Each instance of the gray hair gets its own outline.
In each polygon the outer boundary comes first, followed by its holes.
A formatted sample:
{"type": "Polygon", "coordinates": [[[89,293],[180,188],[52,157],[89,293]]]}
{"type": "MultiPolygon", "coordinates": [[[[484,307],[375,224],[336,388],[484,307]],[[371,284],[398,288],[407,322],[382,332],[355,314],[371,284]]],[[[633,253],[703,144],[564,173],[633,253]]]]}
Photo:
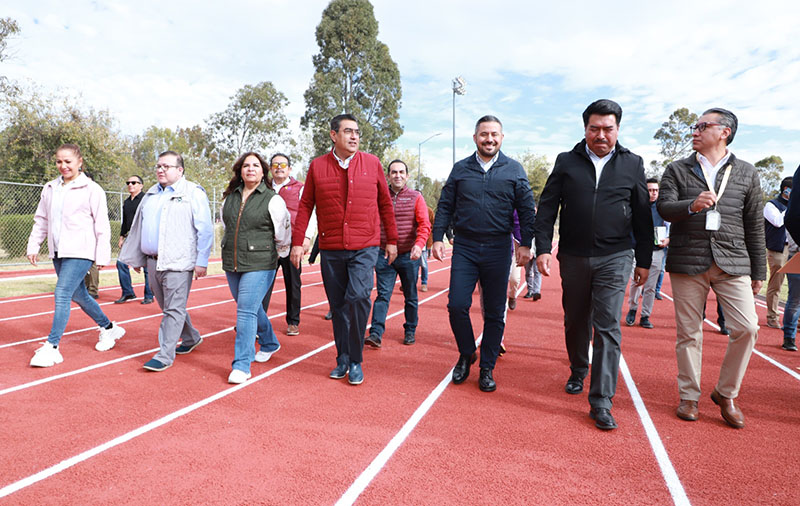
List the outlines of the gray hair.
{"type": "Polygon", "coordinates": [[[731,132],[726,141],[726,145],[730,145],[735,136],[738,126],[738,120],[734,113],[726,109],[720,108],[712,108],[703,112],[703,115],[710,114],[717,114],[719,123],[726,127],[730,128],[731,132]]]}

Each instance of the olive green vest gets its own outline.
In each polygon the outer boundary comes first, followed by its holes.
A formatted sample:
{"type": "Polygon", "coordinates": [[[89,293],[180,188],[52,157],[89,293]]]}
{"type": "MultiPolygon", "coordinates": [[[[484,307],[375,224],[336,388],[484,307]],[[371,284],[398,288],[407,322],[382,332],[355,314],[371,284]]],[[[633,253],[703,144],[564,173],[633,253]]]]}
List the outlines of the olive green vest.
{"type": "Polygon", "coordinates": [[[223,205],[223,221],[226,229],[221,243],[223,271],[231,272],[247,272],[261,270],[273,270],[277,268],[278,257],[274,237],[274,228],[268,207],[270,200],[277,194],[263,182],[250,194],[243,207],[241,206],[243,185],[227,196],[223,205]]]}

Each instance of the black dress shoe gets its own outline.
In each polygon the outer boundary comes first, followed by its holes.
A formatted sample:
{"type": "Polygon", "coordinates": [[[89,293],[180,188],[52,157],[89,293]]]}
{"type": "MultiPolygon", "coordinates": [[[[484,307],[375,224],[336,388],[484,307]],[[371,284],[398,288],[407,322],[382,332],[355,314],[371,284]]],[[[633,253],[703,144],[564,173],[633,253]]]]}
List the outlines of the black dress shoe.
{"type": "Polygon", "coordinates": [[[565,388],[566,393],[575,395],[576,394],[580,394],[583,390],[583,383],[584,379],[579,377],[575,375],[571,375],[566,383],[565,388]]]}
{"type": "Polygon", "coordinates": [[[529,292],[525,293],[527,294],[522,298],[527,299],[532,299],[534,297],[534,293],[529,291],[529,292]]]}
{"type": "Polygon", "coordinates": [[[479,386],[480,390],[486,392],[492,392],[496,390],[496,384],[494,380],[493,381],[492,369],[486,368],[480,368],[479,386]]]}
{"type": "Polygon", "coordinates": [[[461,384],[468,378],[470,366],[477,360],[477,354],[474,353],[470,355],[460,355],[459,359],[453,371],[452,380],[454,384],[461,384]]]}
{"type": "Polygon", "coordinates": [[[129,300],[135,299],[137,297],[134,295],[123,295],[117,300],[113,302],[116,304],[121,304],[126,302],[129,300]]]}
{"type": "Polygon", "coordinates": [[[591,408],[589,415],[595,422],[596,427],[603,430],[609,430],[616,429],[617,425],[609,409],[603,408],[591,408]]]}
{"type": "Polygon", "coordinates": [[[413,334],[405,334],[403,344],[406,345],[411,345],[415,344],[415,335],[413,334]]]}
{"type": "Polygon", "coordinates": [[[537,301],[541,299],[541,294],[539,293],[534,293],[532,299],[533,297],[533,301],[537,301]]]}
{"type": "Polygon", "coordinates": [[[333,317],[332,312],[333,311],[329,311],[324,317],[325,320],[332,320],[333,317]]]}

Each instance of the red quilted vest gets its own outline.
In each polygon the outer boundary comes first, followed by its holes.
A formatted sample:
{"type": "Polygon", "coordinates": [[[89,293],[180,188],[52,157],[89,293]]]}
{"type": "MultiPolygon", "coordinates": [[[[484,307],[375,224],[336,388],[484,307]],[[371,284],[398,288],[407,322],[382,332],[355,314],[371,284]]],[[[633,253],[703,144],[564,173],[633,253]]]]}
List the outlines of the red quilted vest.
{"type": "Polygon", "coordinates": [[[279,193],[278,193],[285,202],[291,217],[291,223],[293,227],[295,225],[299,207],[300,193],[304,185],[300,182],[290,176],[290,180],[287,184],[280,188],[279,193]]]}
{"type": "MultiPolygon", "coordinates": [[[[417,226],[415,212],[415,206],[417,198],[420,194],[416,191],[405,187],[396,194],[390,187],[390,193],[394,206],[394,213],[398,236],[397,244],[398,250],[398,254],[411,251],[416,239],[417,231],[417,226]]],[[[385,248],[386,242],[385,232],[382,226],[381,231],[381,248],[385,248]]]]}

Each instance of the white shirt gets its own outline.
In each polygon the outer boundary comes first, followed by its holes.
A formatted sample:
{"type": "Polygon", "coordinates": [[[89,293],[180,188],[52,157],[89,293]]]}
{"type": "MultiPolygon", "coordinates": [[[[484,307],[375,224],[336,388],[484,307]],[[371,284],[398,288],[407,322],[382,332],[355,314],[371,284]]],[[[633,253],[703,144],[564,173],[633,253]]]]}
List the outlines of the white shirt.
{"type": "MultiPolygon", "coordinates": [[[[314,207],[310,216],[307,228],[305,233],[305,237],[311,241],[316,233],[317,228],[317,224],[316,211],[314,207]]],[[[285,182],[279,184],[272,180],[272,190],[279,194],[280,189],[288,184],[292,180],[288,177],[283,181],[285,182]]],[[[299,198],[302,198],[304,187],[300,189],[299,198]]],[[[349,164],[349,160],[347,163],[349,164]]]]}
{"type": "Polygon", "coordinates": [[[349,157],[344,160],[343,160],[336,154],[335,149],[332,149],[332,152],[337,161],[341,168],[347,170],[349,166],[349,164],[355,155],[355,153],[349,157]]]}
{"type": "Polygon", "coordinates": [[[615,152],[615,147],[605,156],[601,158],[589,149],[588,145],[586,145],[586,151],[594,165],[596,173],[596,189],[599,185],[599,181],[602,173],[602,171],[605,165],[610,159],[615,152]]]}
{"type": "MultiPolygon", "coordinates": [[[[727,163],[731,155],[730,151],[726,150],[726,154],[723,158],[719,160],[717,164],[713,165],[711,163],[706,157],[699,153],[697,153],[697,159],[700,165],[705,171],[708,175],[712,184],[715,184],[718,171],[727,163]]],[[[709,189],[712,191],[715,191],[714,187],[709,189]]]]}
{"type": "Polygon", "coordinates": [[[777,228],[784,227],[784,219],[785,211],[781,212],[772,202],[767,202],[764,207],[763,214],[765,219],[771,224],[777,228]]]}
{"type": "Polygon", "coordinates": [[[488,161],[484,161],[483,159],[477,151],[475,152],[475,156],[482,169],[486,172],[491,168],[498,158],[499,154],[499,150],[494,156],[494,157],[488,161]]]}

